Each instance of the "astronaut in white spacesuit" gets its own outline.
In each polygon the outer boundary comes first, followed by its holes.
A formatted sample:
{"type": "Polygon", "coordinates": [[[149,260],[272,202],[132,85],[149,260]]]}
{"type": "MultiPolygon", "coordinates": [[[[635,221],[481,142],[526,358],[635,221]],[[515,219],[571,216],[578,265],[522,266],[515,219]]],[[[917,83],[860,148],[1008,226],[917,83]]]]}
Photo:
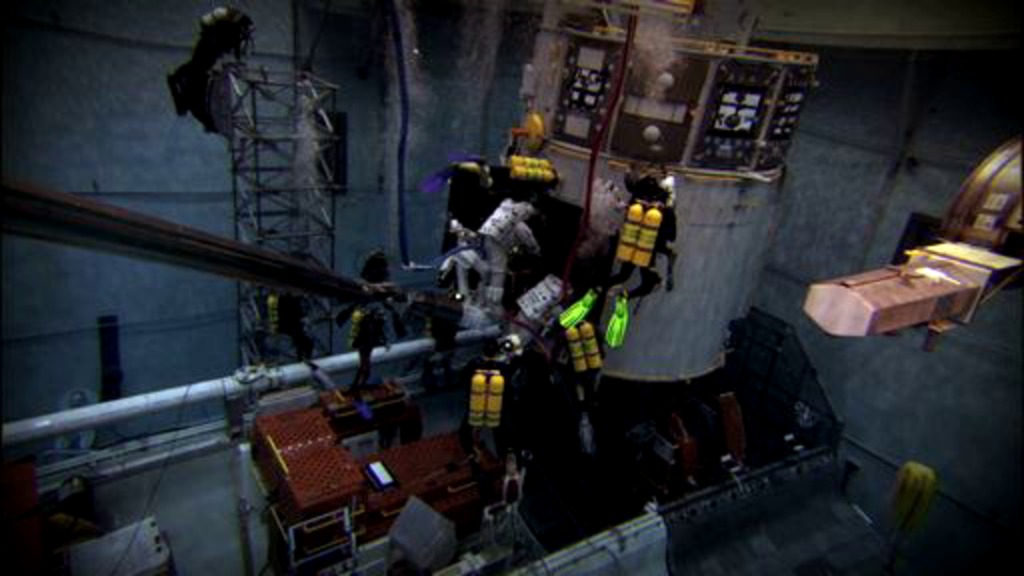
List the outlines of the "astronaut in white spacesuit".
{"type": "Polygon", "coordinates": [[[460,248],[442,263],[441,271],[446,272],[455,266],[458,291],[465,296],[470,303],[494,310],[500,309],[504,292],[505,277],[509,252],[517,246],[531,253],[539,253],[539,246],[526,221],[536,213],[536,208],[527,202],[505,199],[476,232],[466,229],[456,219],[451,222],[451,230],[458,236],[460,248]],[[469,270],[476,270],[482,280],[475,294],[470,290],[468,276],[469,270]],[[482,254],[469,246],[481,242],[482,254]]]}

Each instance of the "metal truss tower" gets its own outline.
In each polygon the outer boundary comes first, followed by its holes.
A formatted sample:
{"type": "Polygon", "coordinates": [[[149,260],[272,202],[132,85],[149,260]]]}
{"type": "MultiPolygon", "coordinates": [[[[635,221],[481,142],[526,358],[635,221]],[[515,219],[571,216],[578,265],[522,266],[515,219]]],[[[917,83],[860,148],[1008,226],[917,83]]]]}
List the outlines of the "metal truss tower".
{"type": "MultiPolygon", "coordinates": [[[[229,139],[232,172],[236,239],[301,260],[330,271],[334,264],[334,192],[342,187],[335,181],[338,138],[334,127],[337,87],[307,72],[275,72],[235,63],[224,66],[219,82],[215,82],[210,102],[221,102],[226,110],[214,115],[224,125],[217,128],[229,139]]],[[[238,292],[240,354],[243,365],[274,364],[297,360],[304,352],[319,357],[331,353],[332,331],[331,302],[328,298],[298,294],[282,294],[259,285],[240,281],[238,292]]]]}

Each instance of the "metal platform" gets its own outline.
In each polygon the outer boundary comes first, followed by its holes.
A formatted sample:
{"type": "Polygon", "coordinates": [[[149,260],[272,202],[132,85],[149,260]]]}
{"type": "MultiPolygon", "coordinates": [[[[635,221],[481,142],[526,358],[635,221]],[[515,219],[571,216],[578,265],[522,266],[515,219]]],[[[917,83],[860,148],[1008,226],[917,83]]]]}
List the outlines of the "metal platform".
{"type": "MultiPolygon", "coordinates": [[[[235,235],[238,240],[293,257],[325,270],[333,270],[335,220],[333,195],[341,186],[336,180],[337,156],[333,152],[340,139],[336,131],[335,95],[337,87],[307,72],[278,72],[234,63],[224,66],[215,84],[221,92],[226,113],[220,115],[221,130],[229,140],[235,214],[235,235]]],[[[278,333],[268,299],[272,292],[264,286],[241,282],[238,290],[240,354],[243,365],[274,364],[297,359],[302,353],[297,345],[278,333]]],[[[311,358],[331,353],[333,325],[330,300],[303,294],[299,299],[304,333],[312,340],[311,358]]]]}

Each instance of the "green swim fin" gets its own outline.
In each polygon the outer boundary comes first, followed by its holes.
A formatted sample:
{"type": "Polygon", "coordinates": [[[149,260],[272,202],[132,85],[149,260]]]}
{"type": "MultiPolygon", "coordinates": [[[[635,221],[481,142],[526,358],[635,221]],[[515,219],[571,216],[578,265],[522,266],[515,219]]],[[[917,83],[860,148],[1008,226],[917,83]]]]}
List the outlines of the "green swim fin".
{"type": "Polygon", "coordinates": [[[595,290],[590,288],[582,298],[571,305],[559,316],[559,321],[564,330],[574,326],[584,319],[589,314],[595,303],[598,295],[595,290]]]}
{"type": "Polygon", "coordinates": [[[624,293],[619,295],[616,299],[614,311],[612,316],[608,323],[606,334],[606,342],[609,347],[614,348],[618,348],[623,344],[629,321],[628,296],[624,293]]]}

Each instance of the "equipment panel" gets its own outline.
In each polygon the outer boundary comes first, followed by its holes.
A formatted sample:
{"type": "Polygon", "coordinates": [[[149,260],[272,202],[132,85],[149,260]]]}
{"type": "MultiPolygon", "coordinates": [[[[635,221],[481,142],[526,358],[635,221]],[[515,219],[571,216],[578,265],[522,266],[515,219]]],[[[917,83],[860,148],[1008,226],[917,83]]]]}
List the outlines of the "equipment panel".
{"type": "Polygon", "coordinates": [[[813,69],[808,67],[791,67],[786,69],[782,87],[775,101],[775,107],[757,164],[757,169],[772,169],[783,165],[798,119],[808,93],[813,84],[813,69]]]}
{"type": "Polygon", "coordinates": [[[627,85],[627,93],[616,124],[611,146],[614,153],[630,158],[655,162],[677,163],[681,161],[692,123],[693,111],[697,106],[707,77],[710,61],[705,58],[679,55],[667,67],[659,69],[641,60],[631,69],[627,85]]]}
{"type": "Polygon", "coordinates": [[[696,143],[691,164],[698,167],[733,170],[751,169],[754,165],[767,120],[770,116],[771,104],[783,75],[783,69],[779,66],[767,63],[732,61],[728,60],[721,63],[716,74],[715,85],[705,113],[702,132],[696,143]]]}
{"type": "Polygon", "coordinates": [[[612,44],[579,40],[570,44],[567,56],[559,102],[559,111],[555,118],[554,129],[557,139],[588,147],[604,115],[606,102],[610,95],[611,80],[615,73],[618,48],[612,44]]]}

